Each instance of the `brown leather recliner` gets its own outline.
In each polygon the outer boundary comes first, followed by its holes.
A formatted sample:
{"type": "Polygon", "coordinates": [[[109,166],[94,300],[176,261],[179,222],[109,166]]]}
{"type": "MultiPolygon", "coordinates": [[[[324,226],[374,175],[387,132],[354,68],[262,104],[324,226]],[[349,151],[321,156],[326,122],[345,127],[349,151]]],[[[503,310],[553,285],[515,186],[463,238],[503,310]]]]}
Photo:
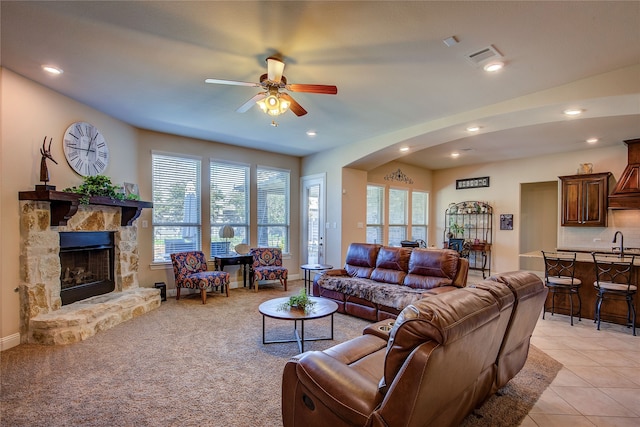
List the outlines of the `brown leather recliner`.
{"type": "Polygon", "coordinates": [[[377,327],[387,326],[387,320],[366,328],[364,335],[321,352],[308,352],[293,358],[286,364],[283,375],[282,396],[283,426],[454,426],[520,370],[528,354],[529,340],[547,292],[540,278],[530,272],[512,272],[493,277],[474,287],[460,289],[423,299],[407,307],[400,313],[388,335],[377,327]]]}

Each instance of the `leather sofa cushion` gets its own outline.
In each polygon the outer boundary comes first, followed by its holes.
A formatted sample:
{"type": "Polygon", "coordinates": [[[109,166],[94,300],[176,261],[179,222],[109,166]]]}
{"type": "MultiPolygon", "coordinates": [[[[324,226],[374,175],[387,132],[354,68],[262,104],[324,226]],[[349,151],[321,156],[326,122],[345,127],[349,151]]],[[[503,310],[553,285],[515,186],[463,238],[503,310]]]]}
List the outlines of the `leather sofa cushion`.
{"type": "Polygon", "coordinates": [[[388,340],[384,371],[384,375],[379,384],[380,391],[384,393],[393,380],[411,352],[419,345],[431,340],[434,346],[440,344],[444,345],[462,338],[482,326],[496,319],[499,315],[499,307],[494,297],[487,291],[475,288],[463,288],[450,292],[443,293],[436,298],[425,298],[415,302],[404,309],[397,318],[392,329],[388,340]]]}
{"type": "Polygon", "coordinates": [[[376,265],[376,261],[381,245],[373,244],[359,244],[355,245],[350,245],[347,254],[345,262],[345,269],[350,276],[354,277],[369,278],[376,265]]]}
{"type": "Polygon", "coordinates": [[[403,282],[404,285],[415,289],[422,289],[426,290],[446,286],[452,286],[452,280],[447,278],[430,276],[425,276],[414,274],[407,274],[404,279],[403,282]]]}
{"type": "Polygon", "coordinates": [[[415,274],[425,276],[430,276],[447,278],[453,280],[457,273],[459,255],[456,251],[450,250],[414,249],[411,254],[409,261],[408,274],[415,274]]]}
{"type": "Polygon", "coordinates": [[[371,274],[370,278],[373,280],[384,283],[399,284],[403,283],[408,268],[409,258],[411,253],[411,249],[407,248],[387,247],[383,247],[379,250],[376,262],[376,267],[371,274]]]}

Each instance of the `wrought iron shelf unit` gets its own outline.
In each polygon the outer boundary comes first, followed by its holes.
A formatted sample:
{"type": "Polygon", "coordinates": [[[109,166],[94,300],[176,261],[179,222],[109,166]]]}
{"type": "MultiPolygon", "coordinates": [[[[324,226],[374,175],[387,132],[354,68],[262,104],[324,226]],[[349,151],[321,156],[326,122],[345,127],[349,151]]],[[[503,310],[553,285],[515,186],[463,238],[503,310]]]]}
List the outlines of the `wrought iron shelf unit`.
{"type": "Polygon", "coordinates": [[[493,209],[489,204],[479,201],[465,201],[458,203],[451,203],[445,212],[445,225],[443,239],[443,247],[456,250],[464,257],[468,259],[470,269],[482,271],[483,278],[490,276],[493,220],[493,209]]]}

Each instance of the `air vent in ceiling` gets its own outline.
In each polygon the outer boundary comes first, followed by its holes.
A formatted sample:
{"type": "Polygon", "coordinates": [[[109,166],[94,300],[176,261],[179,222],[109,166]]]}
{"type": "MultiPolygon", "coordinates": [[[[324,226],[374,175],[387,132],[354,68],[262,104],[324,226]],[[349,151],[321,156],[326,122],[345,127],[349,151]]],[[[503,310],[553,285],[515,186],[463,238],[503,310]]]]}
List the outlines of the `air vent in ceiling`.
{"type": "Polygon", "coordinates": [[[502,57],[502,56],[497,50],[494,46],[491,45],[480,50],[466,55],[467,60],[477,66],[482,66],[490,61],[498,59],[502,57]]]}

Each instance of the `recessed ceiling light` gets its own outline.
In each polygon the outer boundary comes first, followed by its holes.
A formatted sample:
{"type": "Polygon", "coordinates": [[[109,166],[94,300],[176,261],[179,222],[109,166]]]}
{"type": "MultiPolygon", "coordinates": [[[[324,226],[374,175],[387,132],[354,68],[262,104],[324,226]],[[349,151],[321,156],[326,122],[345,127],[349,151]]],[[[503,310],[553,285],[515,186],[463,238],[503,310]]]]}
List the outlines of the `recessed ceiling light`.
{"type": "Polygon", "coordinates": [[[470,132],[475,132],[479,131],[481,127],[476,125],[473,125],[466,128],[466,130],[470,132]]]}
{"type": "Polygon", "coordinates": [[[597,138],[590,138],[585,141],[589,144],[595,144],[600,140],[597,138]]]}
{"type": "Polygon", "coordinates": [[[402,147],[398,150],[401,152],[405,152],[409,151],[409,147],[403,146],[405,147],[402,147]]]}
{"type": "Polygon", "coordinates": [[[57,67],[50,65],[43,65],[42,68],[45,71],[50,74],[55,75],[59,75],[63,73],[63,70],[57,67]]]}
{"type": "Polygon", "coordinates": [[[460,153],[458,152],[452,152],[451,155],[452,158],[456,158],[460,156],[460,153]]]}
{"type": "Polygon", "coordinates": [[[576,116],[580,115],[585,110],[580,109],[572,108],[571,109],[567,109],[563,112],[565,115],[573,117],[576,116]]]}
{"type": "Polygon", "coordinates": [[[490,72],[496,72],[500,70],[505,66],[504,62],[498,61],[494,61],[487,64],[483,67],[485,71],[490,72]]]}
{"type": "Polygon", "coordinates": [[[306,132],[307,136],[312,137],[316,136],[317,134],[318,133],[314,130],[309,130],[306,132]]]}

